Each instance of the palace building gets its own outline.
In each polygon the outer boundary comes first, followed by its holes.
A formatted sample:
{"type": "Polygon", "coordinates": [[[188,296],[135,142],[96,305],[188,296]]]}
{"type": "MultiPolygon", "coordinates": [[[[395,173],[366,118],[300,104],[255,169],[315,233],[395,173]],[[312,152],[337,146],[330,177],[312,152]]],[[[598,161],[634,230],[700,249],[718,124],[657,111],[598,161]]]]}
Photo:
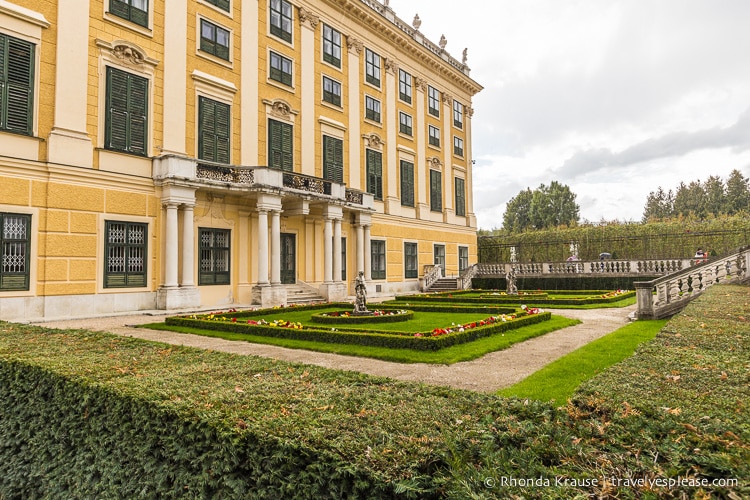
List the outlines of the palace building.
{"type": "Polygon", "coordinates": [[[16,320],[81,316],[156,309],[171,310],[244,304],[280,305],[304,291],[325,300],[342,300],[352,295],[357,272],[363,270],[370,297],[422,290],[426,273],[457,277],[477,259],[476,219],[473,213],[471,143],[472,97],[483,88],[470,78],[465,49],[461,61],[448,54],[444,37],[437,45],[421,35],[418,16],[411,24],[401,20],[387,4],[369,0],[0,0],[0,319],[16,320]]]}

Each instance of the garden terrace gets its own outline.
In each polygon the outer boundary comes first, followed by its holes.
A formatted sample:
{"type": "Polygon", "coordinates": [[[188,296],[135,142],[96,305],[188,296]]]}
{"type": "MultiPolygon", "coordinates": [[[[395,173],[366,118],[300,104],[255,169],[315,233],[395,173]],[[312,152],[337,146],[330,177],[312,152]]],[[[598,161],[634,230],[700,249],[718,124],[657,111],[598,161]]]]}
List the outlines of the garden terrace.
{"type": "Polygon", "coordinates": [[[634,356],[585,383],[565,409],[557,410],[549,404],[409,383],[250,356],[240,356],[79,330],[57,330],[0,322],[0,431],[4,437],[0,453],[0,496],[11,498],[78,497],[367,498],[699,498],[750,498],[750,432],[747,426],[747,402],[750,398],[745,375],[750,352],[747,311],[750,287],[719,285],[708,290],[671,321],[655,339],[641,347],[634,356]],[[548,481],[549,486],[503,485],[500,479],[520,476],[548,481]],[[670,479],[706,485],[669,487],[665,482],[670,479]],[[612,484],[612,479],[644,479],[625,486],[612,484]]]}

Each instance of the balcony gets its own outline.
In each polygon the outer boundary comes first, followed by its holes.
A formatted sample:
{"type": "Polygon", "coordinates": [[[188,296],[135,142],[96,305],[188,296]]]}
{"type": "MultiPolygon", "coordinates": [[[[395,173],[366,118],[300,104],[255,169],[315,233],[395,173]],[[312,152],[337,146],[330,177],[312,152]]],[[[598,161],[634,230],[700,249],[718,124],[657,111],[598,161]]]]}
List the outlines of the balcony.
{"type": "Polygon", "coordinates": [[[206,190],[246,193],[274,191],[284,195],[296,195],[340,204],[354,209],[372,211],[374,206],[372,194],[349,188],[342,184],[316,177],[262,166],[239,166],[210,162],[174,155],[165,155],[154,159],[153,178],[157,184],[178,184],[206,190]]]}

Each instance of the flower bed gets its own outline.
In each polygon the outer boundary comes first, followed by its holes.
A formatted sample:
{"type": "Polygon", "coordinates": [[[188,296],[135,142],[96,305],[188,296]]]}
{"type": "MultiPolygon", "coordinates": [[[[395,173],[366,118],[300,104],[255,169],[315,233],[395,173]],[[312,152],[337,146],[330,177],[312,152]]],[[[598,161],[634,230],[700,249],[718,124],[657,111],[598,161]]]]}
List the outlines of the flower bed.
{"type": "Polygon", "coordinates": [[[373,314],[367,315],[356,315],[349,311],[337,311],[318,313],[312,313],[311,318],[312,323],[327,324],[354,324],[377,323],[403,322],[413,319],[414,314],[413,311],[402,309],[394,309],[382,310],[369,311],[373,314]]]}

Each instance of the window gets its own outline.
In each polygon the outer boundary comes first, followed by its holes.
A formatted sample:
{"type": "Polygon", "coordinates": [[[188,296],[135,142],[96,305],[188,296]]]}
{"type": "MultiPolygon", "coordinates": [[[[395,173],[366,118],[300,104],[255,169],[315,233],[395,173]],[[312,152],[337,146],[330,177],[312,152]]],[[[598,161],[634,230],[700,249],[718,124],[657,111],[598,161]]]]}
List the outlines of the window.
{"type": "Polygon", "coordinates": [[[412,127],[412,116],[402,112],[399,112],[399,132],[412,137],[413,132],[412,127]]]}
{"type": "Polygon", "coordinates": [[[400,165],[401,191],[401,205],[413,207],[414,205],[414,164],[407,161],[401,160],[400,165]]]}
{"type": "Polygon", "coordinates": [[[429,144],[433,146],[440,147],[440,129],[431,125],[428,127],[429,133],[429,144]]]}
{"type": "Polygon", "coordinates": [[[405,278],[418,278],[418,247],[417,243],[406,242],[404,245],[404,260],[405,278]]]}
{"type": "Polygon", "coordinates": [[[292,43],[292,8],[291,4],[285,0],[271,0],[270,5],[270,33],[289,43],[292,43]]]}
{"type": "Polygon", "coordinates": [[[199,228],[200,254],[200,262],[199,285],[207,285],[230,284],[230,231],[225,229],[199,228]]]}
{"type": "Polygon", "coordinates": [[[230,32],[229,31],[201,18],[200,50],[225,60],[229,61],[230,32]]]}
{"type": "Polygon", "coordinates": [[[412,100],[412,79],[411,75],[403,70],[399,69],[399,98],[403,101],[407,103],[411,104],[412,100]]]}
{"type": "Polygon", "coordinates": [[[112,14],[127,20],[144,27],[148,27],[148,0],[110,0],[109,5],[109,12],[112,14]]]}
{"type": "Polygon", "coordinates": [[[215,6],[224,11],[229,12],[230,10],[230,0],[205,0],[206,2],[215,6]]]}
{"type": "Polygon", "coordinates": [[[293,127],[291,125],[270,119],[268,121],[268,142],[269,146],[268,163],[268,167],[289,171],[293,171],[293,127]]]}
{"type": "Polygon", "coordinates": [[[458,255],[459,273],[464,271],[469,267],[468,263],[469,259],[468,247],[460,246],[458,248],[458,255]]]}
{"type": "Polygon", "coordinates": [[[32,134],[34,82],[34,45],[28,42],[0,34],[0,130],[30,135],[32,134]]]}
{"type": "Polygon", "coordinates": [[[198,158],[202,160],[224,163],[230,163],[230,106],[201,96],[199,102],[198,158]]]}
{"type": "Polygon", "coordinates": [[[373,194],[374,198],[378,200],[382,200],[382,153],[373,150],[367,149],[366,154],[367,182],[367,192],[373,194]]]}
{"type": "Polygon", "coordinates": [[[327,180],[339,183],[343,183],[343,140],[325,135],[323,137],[323,177],[327,180]]]}
{"type": "Polygon", "coordinates": [[[463,105],[454,99],[453,104],[453,116],[454,126],[460,129],[463,127],[463,105]]]}
{"type": "Polygon", "coordinates": [[[386,245],[384,240],[371,240],[371,279],[386,279],[386,245]]]}
{"type": "Polygon", "coordinates": [[[454,144],[453,151],[454,155],[461,156],[462,158],[464,154],[463,141],[460,137],[454,136],[454,144]]]}
{"type": "Polygon", "coordinates": [[[341,68],[341,34],[340,32],[325,24],[323,24],[323,60],[338,68],[341,68]]]}
{"type": "Polygon", "coordinates": [[[270,70],[269,75],[270,79],[277,81],[288,86],[292,86],[292,61],[289,59],[275,52],[270,52],[270,70]]]}
{"type": "Polygon", "coordinates": [[[2,252],[0,264],[0,291],[11,290],[29,290],[30,272],[29,261],[31,234],[31,215],[0,213],[0,247],[2,252]]]}
{"type": "Polygon", "coordinates": [[[105,221],[105,259],[104,288],[129,287],[145,287],[147,283],[147,223],[133,223],[113,221],[105,221]]]}
{"type": "Polygon", "coordinates": [[[432,211],[442,212],[442,192],[441,179],[442,175],[440,171],[430,170],[430,207],[432,211]]]}
{"type": "Polygon", "coordinates": [[[381,70],[381,65],[380,56],[376,53],[368,49],[365,49],[366,59],[365,57],[366,77],[366,81],[371,84],[379,88],[381,78],[380,74],[381,70]]]}
{"type": "Polygon", "coordinates": [[[428,86],[428,112],[429,114],[439,118],[440,114],[440,92],[432,86],[428,86]]]}
{"type": "Polygon", "coordinates": [[[365,103],[366,111],[365,118],[376,122],[380,123],[381,119],[381,106],[379,101],[369,96],[365,96],[365,103]]]}
{"type": "Polygon", "coordinates": [[[445,245],[441,245],[435,244],[434,247],[434,265],[441,267],[441,274],[444,278],[446,275],[445,249],[445,245]]]}
{"type": "Polygon", "coordinates": [[[333,104],[337,106],[341,106],[341,84],[323,75],[323,101],[333,104]]]}
{"type": "Polygon", "coordinates": [[[458,216],[465,216],[465,179],[456,177],[455,180],[455,214],[458,216]]]}
{"type": "Polygon", "coordinates": [[[146,156],[147,152],[148,133],[147,126],[148,82],[146,78],[131,74],[115,68],[107,67],[107,76],[106,108],[105,123],[105,148],[139,155],[146,156]]]}

